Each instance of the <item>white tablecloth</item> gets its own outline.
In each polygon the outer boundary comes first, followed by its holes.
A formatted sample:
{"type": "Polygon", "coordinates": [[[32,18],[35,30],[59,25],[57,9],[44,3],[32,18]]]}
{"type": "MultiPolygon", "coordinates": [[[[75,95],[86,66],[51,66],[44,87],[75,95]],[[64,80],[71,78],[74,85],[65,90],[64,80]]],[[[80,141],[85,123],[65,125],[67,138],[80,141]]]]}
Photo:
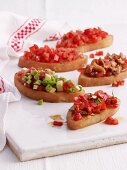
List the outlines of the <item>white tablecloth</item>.
{"type": "Polygon", "coordinates": [[[6,147],[2,153],[0,155],[0,170],[126,170],[127,168],[127,144],[120,144],[122,145],[117,145],[109,147],[92,150],[80,152],[64,155],[53,157],[31,161],[25,162],[19,162],[18,160],[8,147],[6,147]]]}

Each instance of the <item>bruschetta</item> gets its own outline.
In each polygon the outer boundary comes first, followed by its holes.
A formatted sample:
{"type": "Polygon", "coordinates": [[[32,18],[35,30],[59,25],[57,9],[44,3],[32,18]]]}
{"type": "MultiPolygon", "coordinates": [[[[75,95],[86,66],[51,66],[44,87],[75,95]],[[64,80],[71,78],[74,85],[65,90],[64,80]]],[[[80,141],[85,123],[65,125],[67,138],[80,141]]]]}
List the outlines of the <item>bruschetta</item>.
{"type": "Polygon", "coordinates": [[[29,67],[40,68],[44,69],[48,68],[55,71],[56,72],[65,72],[75,70],[80,68],[84,66],[87,62],[87,56],[79,53],[73,49],[65,49],[63,48],[59,49],[55,49],[48,47],[50,46],[45,45],[45,46],[40,48],[36,45],[34,45],[28,49],[30,50],[25,52],[24,51],[24,55],[20,57],[18,64],[18,66],[23,68],[24,67],[31,68],[29,67]]]}
{"type": "Polygon", "coordinates": [[[100,90],[93,94],[91,93],[87,93],[84,95],[80,95],[74,99],[74,103],[72,107],[69,110],[67,114],[67,125],[69,129],[75,130],[79,129],[84,128],[91,125],[104,121],[109,117],[113,116],[117,111],[119,109],[120,101],[117,97],[111,96],[104,92],[100,90]]]}
{"type": "Polygon", "coordinates": [[[71,48],[75,49],[80,52],[86,52],[90,51],[107,47],[112,45],[113,41],[113,36],[111,35],[99,28],[88,28],[90,29],[86,29],[83,31],[79,30],[75,31],[71,31],[63,35],[63,36],[59,42],[58,40],[56,47],[59,48],[71,48]]]}
{"type": "Polygon", "coordinates": [[[84,94],[84,91],[82,87],[83,86],[77,85],[76,86],[72,80],[67,80],[63,77],[58,77],[55,73],[55,72],[49,69],[44,69],[46,70],[32,68],[28,69],[29,68],[23,68],[22,70],[15,74],[14,81],[15,85],[17,88],[23,95],[35,100],[39,100],[42,99],[47,102],[72,102],[74,98],[75,97],[81,94],[84,94]]]}
{"type": "Polygon", "coordinates": [[[83,86],[95,86],[108,85],[113,83],[117,81],[123,80],[123,79],[127,78],[127,59],[121,52],[118,56],[117,54],[112,54],[112,55],[108,53],[103,59],[101,58],[97,59],[93,59],[91,63],[92,64],[87,65],[84,69],[83,68],[79,76],[78,83],[83,86]]]}

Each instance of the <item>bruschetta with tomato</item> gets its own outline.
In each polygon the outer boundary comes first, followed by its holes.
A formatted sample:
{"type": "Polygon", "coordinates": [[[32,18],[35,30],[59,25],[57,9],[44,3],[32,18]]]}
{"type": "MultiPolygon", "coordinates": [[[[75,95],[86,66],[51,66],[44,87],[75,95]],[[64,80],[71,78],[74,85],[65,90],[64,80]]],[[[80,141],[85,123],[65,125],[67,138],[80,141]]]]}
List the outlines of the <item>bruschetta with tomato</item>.
{"type": "Polygon", "coordinates": [[[84,66],[87,62],[87,56],[79,53],[74,49],[64,49],[66,48],[56,49],[50,48],[49,46],[45,45],[45,46],[40,48],[36,45],[33,45],[33,46],[29,48],[29,51],[25,51],[23,56],[19,58],[18,66],[23,68],[24,67],[31,68],[29,67],[40,68],[44,69],[48,68],[55,71],[56,72],[65,72],[75,70],[84,66]]]}
{"type": "Polygon", "coordinates": [[[73,31],[67,32],[69,33],[64,34],[60,41],[58,41],[56,47],[59,48],[70,48],[75,49],[80,52],[86,52],[90,51],[107,47],[112,45],[113,41],[113,36],[109,34],[105,31],[104,31],[100,28],[88,28],[83,31],[79,30],[73,31]]]}
{"type": "Polygon", "coordinates": [[[120,101],[117,97],[112,96],[100,90],[98,92],[97,90],[94,94],[90,93],[87,93],[83,95],[79,95],[78,97],[75,97],[73,106],[70,108],[67,114],[67,125],[69,129],[75,130],[79,129],[84,128],[91,125],[104,121],[109,117],[113,116],[117,111],[119,109],[120,101]]]}
{"type": "Polygon", "coordinates": [[[108,52],[104,58],[94,59],[93,59],[91,63],[85,67],[86,68],[81,69],[81,72],[79,76],[78,83],[83,86],[97,86],[113,84],[114,82],[122,80],[126,78],[127,78],[127,59],[121,52],[119,55],[115,54],[110,54],[108,52]]]}
{"type": "Polygon", "coordinates": [[[35,100],[39,100],[42,99],[47,102],[72,102],[74,98],[75,97],[79,95],[84,94],[84,91],[81,85],[75,85],[73,81],[71,80],[67,80],[66,78],[62,77],[58,77],[55,73],[55,72],[49,69],[44,69],[46,70],[41,69],[29,68],[23,68],[23,69],[15,74],[14,81],[15,85],[17,88],[23,95],[35,100]]]}

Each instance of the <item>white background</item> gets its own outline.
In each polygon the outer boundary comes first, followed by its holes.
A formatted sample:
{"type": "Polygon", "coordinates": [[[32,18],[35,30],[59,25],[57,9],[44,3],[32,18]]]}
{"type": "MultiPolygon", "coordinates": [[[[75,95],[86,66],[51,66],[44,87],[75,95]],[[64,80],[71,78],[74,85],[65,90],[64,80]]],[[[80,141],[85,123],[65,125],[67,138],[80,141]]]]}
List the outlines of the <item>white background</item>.
{"type": "MultiPolygon", "coordinates": [[[[127,0],[0,0],[0,11],[4,10],[17,13],[22,15],[35,17],[39,17],[46,18],[52,20],[65,20],[71,25],[76,28],[90,26],[92,25],[99,26],[104,24],[120,26],[124,27],[127,23],[127,0]]],[[[24,163],[20,163],[10,150],[7,146],[4,151],[0,155],[0,170],[44,170],[72,170],[70,169],[77,170],[84,170],[82,169],[91,170],[127,170],[127,144],[115,146],[98,149],[90,151],[82,152],[49,158],[42,159],[28,162],[24,163]]]]}

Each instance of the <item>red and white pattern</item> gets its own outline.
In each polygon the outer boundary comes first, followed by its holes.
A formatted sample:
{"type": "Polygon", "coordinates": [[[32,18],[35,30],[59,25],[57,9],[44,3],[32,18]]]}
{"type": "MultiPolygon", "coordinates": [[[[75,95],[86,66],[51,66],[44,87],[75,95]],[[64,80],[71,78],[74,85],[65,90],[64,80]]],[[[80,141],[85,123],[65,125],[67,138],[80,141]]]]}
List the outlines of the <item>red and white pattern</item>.
{"type": "Polygon", "coordinates": [[[4,92],[5,92],[5,85],[2,77],[0,77],[0,94],[4,92]]]}
{"type": "Polygon", "coordinates": [[[24,40],[34,33],[36,32],[44,25],[45,21],[46,20],[36,19],[28,19],[23,25],[12,34],[8,42],[9,47],[10,46],[17,52],[21,50],[23,46],[24,42],[24,40]]]}
{"type": "Polygon", "coordinates": [[[58,32],[58,33],[53,34],[46,38],[45,41],[55,41],[61,39],[62,35],[58,32]]]}

